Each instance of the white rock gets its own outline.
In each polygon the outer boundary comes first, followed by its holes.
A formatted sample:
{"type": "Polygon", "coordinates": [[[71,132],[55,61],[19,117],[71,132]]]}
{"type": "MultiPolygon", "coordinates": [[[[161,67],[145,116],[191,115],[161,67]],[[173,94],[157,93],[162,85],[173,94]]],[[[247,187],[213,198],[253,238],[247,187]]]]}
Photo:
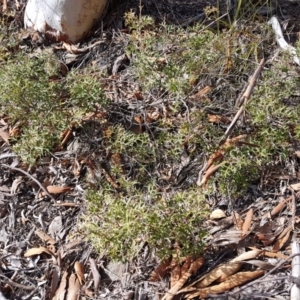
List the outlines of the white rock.
{"type": "Polygon", "coordinates": [[[218,219],[225,218],[226,216],[224,212],[220,209],[217,209],[213,211],[210,215],[210,219],[215,220],[213,219],[218,219]]]}
{"type": "Polygon", "coordinates": [[[24,22],[25,28],[33,28],[33,29],[43,33],[50,29],[54,30],[55,36],[56,38],[72,42],[77,42],[84,37],[84,36],[91,28],[95,19],[97,19],[101,17],[109,0],[29,0],[25,10],[24,22]]]}

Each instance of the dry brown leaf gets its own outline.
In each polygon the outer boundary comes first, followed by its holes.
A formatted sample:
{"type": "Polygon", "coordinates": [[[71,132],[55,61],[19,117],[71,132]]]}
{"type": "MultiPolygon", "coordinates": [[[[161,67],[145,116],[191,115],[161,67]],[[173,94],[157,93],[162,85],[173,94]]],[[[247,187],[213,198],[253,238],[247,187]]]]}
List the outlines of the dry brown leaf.
{"type": "Polygon", "coordinates": [[[236,230],[242,230],[243,223],[244,223],[242,219],[238,213],[237,212],[233,212],[233,220],[234,226],[236,230]]]}
{"type": "Polygon", "coordinates": [[[77,159],[75,158],[72,164],[72,171],[74,175],[75,176],[79,176],[81,172],[81,166],[77,159]]]}
{"type": "Polygon", "coordinates": [[[209,100],[207,96],[207,95],[212,89],[212,87],[210,86],[205,86],[204,88],[199,91],[195,94],[191,96],[191,99],[197,101],[209,101],[209,100]]]}
{"type": "Polygon", "coordinates": [[[267,246],[273,243],[276,238],[283,230],[283,226],[273,221],[271,221],[258,228],[258,231],[256,232],[256,236],[262,241],[265,246],[267,246]]]}
{"type": "Polygon", "coordinates": [[[69,280],[67,296],[66,300],[77,300],[79,299],[80,287],[80,283],[78,279],[74,273],[70,276],[69,280]]]}
{"type": "Polygon", "coordinates": [[[83,284],[85,280],[84,275],[84,268],[83,264],[78,261],[76,261],[74,265],[74,268],[80,284],[81,285],[83,284]]]}
{"type": "MultiPolygon", "coordinates": [[[[60,194],[65,193],[71,190],[72,188],[68,186],[54,186],[50,185],[46,187],[47,190],[49,194],[60,194]]],[[[43,191],[42,191],[39,196],[42,197],[46,196],[46,193],[43,191]]]]}
{"type": "Polygon", "coordinates": [[[203,276],[204,278],[199,282],[195,285],[194,284],[192,285],[198,288],[204,288],[216,281],[220,281],[220,282],[224,281],[229,277],[239,271],[243,264],[240,262],[233,263],[229,263],[223,264],[217,267],[213,270],[211,271],[207,274],[203,276]]]}
{"type": "Polygon", "coordinates": [[[275,258],[288,259],[288,256],[283,254],[283,253],[278,252],[276,253],[271,252],[267,251],[264,251],[260,254],[263,256],[269,257],[271,258],[275,258]]]}
{"type": "Polygon", "coordinates": [[[10,137],[14,137],[15,138],[20,136],[21,134],[21,129],[17,126],[15,124],[15,126],[9,129],[9,135],[10,137]]]}
{"type": "Polygon", "coordinates": [[[206,166],[206,172],[210,169],[211,165],[212,167],[214,163],[222,161],[224,157],[224,153],[221,148],[221,150],[219,150],[212,154],[209,159],[206,166]]]}
{"type": "Polygon", "coordinates": [[[10,138],[9,134],[5,129],[7,128],[3,127],[5,128],[0,128],[0,136],[4,141],[7,145],[11,145],[9,143],[9,138],[10,138]]]}
{"type": "Polygon", "coordinates": [[[164,278],[169,271],[170,269],[171,259],[169,259],[162,261],[152,272],[148,280],[154,282],[159,281],[164,278]]]}
{"type": "Polygon", "coordinates": [[[185,261],[182,267],[181,266],[180,274],[181,272],[180,276],[181,278],[182,274],[186,273],[189,269],[191,265],[192,261],[192,257],[189,256],[185,261]]]}
{"type": "Polygon", "coordinates": [[[199,183],[197,181],[197,185],[201,187],[206,185],[211,176],[226,162],[223,162],[219,164],[215,166],[216,165],[211,165],[207,171],[206,171],[201,180],[199,183]]]}
{"type": "Polygon", "coordinates": [[[246,135],[239,135],[239,136],[229,139],[229,138],[224,142],[220,146],[218,150],[210,156],[209,160],[208,160],[204,174],[202,178],[198,178],[197,183],[197,185],[201,187],[206,185],[209,179],[217,170],[224,162],[221,163],[215,166],[214,164],[223,160],[225,153],[231,149],[233,147],[242,144],[241,140],[246,138],[248,136],[246,135]]]}
{"type": "Polygon", "coordinates": [[[46,187],[47,191],[51,194],[58,194],[65,193],[71,190],[72,188],[68,186],[51,186],[51,185],[46,187]]]}
{"type": "Polygon", "coordinates": [[[261,254],[262,250],[256,249],[249,251],[243,253],[237,257],[231,260],[231,262],[241,262],[247,260],[253,259],[257,257],[257,256],[261,254]]]}
{"type": "Polygon", "coordinates": [[[224,69],[224,74],[228,74],[233,67],[232,55],[231,51],[232,47],[231,43],[231,39],[227,39],[227,48],[226,63],[224,69]]]}
{"type": "Polygon", "coordinates": [[[51,282],[51,286],[49,292],[49,299],[52,299],[55,294],[55,292],[56,292],[59,281],[59,267],[57,266],[56,265],[53,269],[52,277],[51,282]]]}
{"type": "Polygon", "coordinates": [[[38,228],[36,228],[35,233],[42,241],[48,244],[50,244],[54,245],[56,242],[51,236],[45,233],[45,232],[38,228]]]}
{"type": "Polygon", "coordinates": [[[249,260],[244,262],[245,263],[250,264],[258,267],[263,270],[270,270],[274,268],[274,265],[271,264],[261,260],[249,260]]]}
{"type": "Polygon", "coordinates": [[[120,189],[120,185],[116,182],[114,177],[113,177],[103,168],[101,168],[101,170],[103,173],[108,183],[110,183],[113,187],[117,189],[117,190],[120,189]]]}
{"type": "Polygon", "coordinates": [[[188,271],[183,274],[179,281],[177,281],[175,285],[166,293],[162,299],[163,300],[172,300],[173,298],[176,294],[182,287],[186,282],[192,274],[195,274],[199,268],[203,265],[204,261],[204,259],[202,258],[196,259],[198,260],[193,261],[188,271]]]}
{"type": "Polygon", "coordinates": [[[220,115],[216,115],[208,114],[207,117],[208,117],[208,121],[211,123],[215,123],[228,124],[230,123],[229,119],[225,117],[220,115]]]}
{"type": "Polygon", "coordinates": [[[67,283],[67,278],[68,274],[67,271],[65,271],[62,277],[61,282],[58,289],[55,294],[54,298],[51,300],[63,300],[65,299],[67,283]]]}
{"type": "Polygon", "coordinates": [[[143,95],[141,91],[134,91],[133,94],[135,96],[136,100],[143,100],[143,95]]]}
{"type": "Polygon", "coordinates": [[[292,230],[291,226],[286,228],[285,228],[281,234],[278,237],[272,249],[272,252],[278,252],[285,244],[288,240],[290,236],[290,234],[292,230]]]}
{"type": "Polygon", "coordinates": [[[230,244],[235,244],[239,242],[241,238],[241,231],[239,230],[226,230],[228,231],[224,231],[217,234],[216,235],[214,239],[214,242],[216,245],[223,246],[230,244]]]}
{"type": "Polygon", "coordinates": [[[245,216],[245,220],[242,227],[242,237],[244,237],[248,232],[251,226],[251,224],[253,216],[253,208],[251,208],[247,213],[246,218],[245,216]]]}
{"type": "Polygon", "coordinates": [[[100,284],[101,277],[99,272],[97,268],[97,266],[95,260],[90,257],[89,258],[90,266],[93,277],[94,285],[94,291],[97,292],[100,284]]]}
{"type": "Polygon", "coordinates": [[[36,255],[41,255],[39,254],[45,253],[51,256],[55,256],[54,255],[51,251],[44,247],[40,247],[38,248],[32,248],[27,251],[24,255],[24,257],[28,257],[36,255]]]}
{"type": "Polygon", "coordinates": [[[209,294],[216,294],[223,293],[227,291],[243,284],[249,281],[257,278],[263,275],[265,271],[261,270],[257,270],[259,271],[247,272],[241,272],[231,276],[226,281],[214,286],[205,288],[187,295],[186,299],[193,299],[197,297],[206,298],[207,298],[209,294]]]}
{"type": "Polygon", "coordinates": [[[274,208],[273,209],[271,212],[271,216],[274,216],[281,212],[285,207],[289,201],[290,201],[294,198],[292,197],[287,197],[289,198],[285,199],[282,201],[274,208]]]}
{"type": "Polygon", "coordinates": [[[181,269],[179,264],[177,264],[171,269],[170,284],[171,289],[175,284],[181,277],[181,269]]]}

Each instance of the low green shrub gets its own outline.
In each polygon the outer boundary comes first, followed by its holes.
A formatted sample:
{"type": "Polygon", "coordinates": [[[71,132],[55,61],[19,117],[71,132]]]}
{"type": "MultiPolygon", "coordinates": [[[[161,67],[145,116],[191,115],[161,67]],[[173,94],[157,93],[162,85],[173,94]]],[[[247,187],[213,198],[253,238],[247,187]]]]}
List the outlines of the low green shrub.
{"type": "Polygon", "coordinates": [[[205,232],[203,229],[203,222],[207,215],[208,210],[205,204],[204,197],[199,191],[193,189],[182,192],[176,192],[168,198],[164,198],[161,194],[158,193],[156,188],[150,184],[144,188],[144,193],[134,188],[129,189],[126,194],[118,194],[104,187],[99,191],[90,191],[87,196],[89,213],[82,222],[83,227],[88,237],[99,251],[106,254],[112,259],[125,261],[130,259],[137,255],[143,245],[148,244],[152,250],[155,250],[158,257],[162,259],[176,253],[179,248],[182,255],[199,255],[203,249],[205,232]]]}
{"type": "Polygon", "coordinates": [[[79,125],[86,114],[94,109],[96,104],[102,106],[106,104],[106,99],[102,91],[100,82],[98,78],[92,74],[76,71],[71,71],[65,78],[59,75],[59,64],[56,58],[51,55],[47,55],[37,58],[22,54],[12,57],[6,61],[6,63],[0,66],[0,87],[1,91],[0,98],[1,114],[7,116],[11,125],[17,125],[22,132],[20,136],[16,138],[13,148],[23,161],[34,164],[37,158],[42,156],[52,151],[59,143],[62,132],[75,125],[79,125]]]}

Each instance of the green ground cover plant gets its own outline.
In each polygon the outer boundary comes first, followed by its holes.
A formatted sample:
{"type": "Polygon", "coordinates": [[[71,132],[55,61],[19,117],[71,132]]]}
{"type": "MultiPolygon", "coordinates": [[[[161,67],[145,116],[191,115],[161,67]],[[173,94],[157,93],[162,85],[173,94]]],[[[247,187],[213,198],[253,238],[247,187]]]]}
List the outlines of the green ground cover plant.
{"type": "Polygon", "coordinates": [[[136,256],[146,243],[154,251],[158,257],[162,259],[168,257],[176,252],[180,246],[181,255],[198,255],[203,251],[205,231],[203,231],[202,224],[206,217],[208,210],[205,204],[204,196],[195,189],[175,193],[167,198],[157,191],[157,188],[150,181],[143,191],[132,186],[126,190],[127,194],[120,194],[104,186],[98,192],[90,191],[87,196],[89,207],[89,212],[84,221],[84,229],[89,233],[89,237],[93,244],[100,252],[105,254],[112,259],[126,261],[136,256]]]}
{"type": "MultiPolygon", "coordinates": [[[[297,101],[292,105],[286,100],[299,93],[299,76],[286,53],[280,53],[276,61],[266,67],[245,110],[243,122],[239,123],[233,132],[232,137],[245,134],[246,138],[245,143],[228,149],[224,155],[223,164],[204,190],[187,189],[183,192],[173,192],[167,200],[159,192],[162,188],[153,174],[145,172],[143,179],[143,187],[133,193],[130,187],[126,196],[115,195],[111,192],[107,194],[104,189],[97,193],[91,192],[88,196],[90,205],[86,227],[90,237],[99,249],[106,250],[110,257],[122,259],[134,256],[139,252],[140,241],[147,242],[156,249],[159,257],[163,258],[175,252],[175,245],[179,245],[183,254],[197,254],[202,251],[202,240],[205,235],[205,229],[200,225],[206,215],[206,210],[203,204],[205,196],[217,192],[220,196],[239,197],[248,189],[250,184],[259,182],[261,172],[265,166],[284,160],[293,153],[291,145],[299,138],[299,126],[296,119],[299,114],[299,105],[297,101]],[[155,185],[154,194],[149,193],[148,187],[155,185]]],[[[136,148],[136,152],[149,159],[147,164],[153,166],[162,160],[168,163],[175,162],[179,163],[184,142],[188,148],[190,158],[200,157],[204,153],[209,156],[217,151],[225,128],[208,120],[208,111],[224,112],[233,118],[236,109],[234,105],[237,95],[233,98],[231,91],[225,87],[219,92],[218,83],[222,77],[228,86],[241,90],[243,86],[240,81],[246,72],[248,78],[258,63],[259,59],[274,40],[270,29],[262,26],[256,33],[244,32],[244,41],[238,38],[239,32],[245,25],[241,22],[233,28],[219,32],[204,29],[199,25],[185,29],[164,24],[158,26],[148,17],[137,17],[130,12],[126,17],[127,24],[131,29],[131,41],[126,51],[131,58],[135,76],[144,91],[148,90],[169,96],[168,108],[176,121],[172,122],[168,119],[160,120],[158,127],[167,129],[146,142],[148,145],[146,153],[144,146],[136,148]],[[204,86],[208,81],[212,86],[212,90],[207,97],[211,99],[192,107],[187,104],[189,96],[196,90],[204,86]],[[185,105],[189,106],[189,116],[178,121],[175,116],[185,109],[185,105]],[[228,67],[228,55],[230,51],[230,67],[228,67]]],[[[127,149],[118,149],[123,153],[129,153],[127,149]]]]}
{"type": "Polygon", "coordinates": [[[39,57],[30,57],[24,53],[20,53],[9,58],[0,67],[0,88],[2,92],[0,96],[1,114],[8,116],[9,122],[12,126],[16,125],[21,131],[21,135],[15,139],[15,143],[13,143],[13,150],[21,157],[23,161],[32,165],[36,163],[36,159],[53,151],[55,147],[58,147],[61,140],[61,135],[66,129],[70,129],[74,126],[79,126],[87,113],[94,110],[96,105],[101,106],[105,105],[106,99],[102,91],[100,82],[98,78],[87,72],[80,72],[72,71],[65,77],[59,75],[59,61],[52,55],[47,54],[39,57]]]}
{"type": "Polygon", "coordinates": [[[234,103],[262,56],[271,56],[270,48],[274,47],[274,38],[268,26],[254,26],[256,30],[250,32],[246,22],[236,19],[234,25],[227,24],[221,29],[213,30],[197,25],[186,28],[164,24],[157,25],[149,16],[137,16],[130,11],[125,17],[126,24],[130,30],[129,41],[126,53],[131,63],[129,67],[133,80],[138,83],[142,93],[149,92],[159,99],[165,97],[162,105],[157,107],[161,117],[146,130],[132,132],[122,122],[109,117],[111,107],[102,89],[101,76],[89,69],[73,70],[66,75],[61,74],[60,62],[52,53],[36,57],[22,53],[9,30],[1,30],[0,37],[3,42],[0,51],[0,98],[1,114],[11,125],[20,128],[21,133],[12,140],[13,149],[23,160],[31,165],[38,164],[39,158],[54,151],[60,143],[62,131],[74,127],[80,127],[86,114],[100,108],[107,110],[108,117],[101,120],[102,129],[111,132],[101,136],[100,152],[106,154],[96,163],[103,164],[117,184],[113,188],[103,177],[86,193],[87,209],[81,223],[84,234],[98,250],[113,259],[126,261],[137,255],[144,245],[148,244],[162,260],[180,250],[181,255],[199,255],[205,245],[206,229],[204,225],[209,211],[205,203],[206,197],[214,193],[220,197],[229,196],[234,199],[242,195],[252,183],[257,183],[264,167],[285,159],[293,154],[292,145],[298,142],[300,133],[298,121],[299,111],[299,101],[291,101],[299,96],[299,76],[288,55],[281,53],[266,66],[245,109],[245,114],[232,133],[232,137],[246,135],[245,144],[233,146],[224,153],[223,164],[209,181],[205,189],[197,187],[194,179],[183,187],[173,179],[185,153],[195,166],[196,171],[200,171],[199,161],[205,157],[207,159],[218,150],[227,125],[210,121],[208,114],[221,115],[231,121],[238,108],[234,103]],[[211,88],[205,99],[194,100],[193,96],[207,86],[211,88]],[[123,158],[121,163],[113,164],[108,158],[115,154],[123,158]]]}

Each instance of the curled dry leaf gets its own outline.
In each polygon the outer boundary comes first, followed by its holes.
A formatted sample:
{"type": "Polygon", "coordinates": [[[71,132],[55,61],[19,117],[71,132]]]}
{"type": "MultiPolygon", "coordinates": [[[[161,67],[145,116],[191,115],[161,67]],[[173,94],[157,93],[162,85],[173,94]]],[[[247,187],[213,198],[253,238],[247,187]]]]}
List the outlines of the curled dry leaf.
{"type": "Polygon", "coordinates": [[[261,270],[257,270],[259,271],[247,272],[241,272],[233,275],[229,277],[226,281],[214,286],[205,288],[187,295],[186,299],[193,299],[197,297],[206,298],[207,298],[209,294],[216,294],[223,293],[227,291],[243,284],[249,281],[257,278],[263,275],[265,271],[261,270]]]}
{"type": "MultiPolygon", "coordinates": [[[[50,185],[46,187],[46,191],[47,190],[49,194],[60,194],[65,193],[71,190],[72,188],[68,186],[54,186],[50,185]]],[[[38,195],[41,197],[47,196],[46,195],[45,191],[43,191],[38,195]]]]}
{"type": "Polygon", "coordinates": [[[67,279],[68,273],[65,271],[63,275],[58,289],[55,294],[54,298],[51,300],[63,300],[65,299],[67,283],[67,279]]]}
{"type": "Polygon", "coordinates": [[[275,207],[273,209],[271,212],[271,216],[274,216],[281,212],[285,207],[289,201],[290,201],[294,198],[292,197],[293,196],[289,197],[286,199],[285,199],[282,201],[275,207]]]}
{"type": "Polygon", "coordinates": [[[228,124],[230,123],[229,119],[224,116],[220,115],[216,115],[208,114],[207,117],[208,117],[208,121],[211,123],[215,123],[228,124]]]}
{"type": "Polygon", "coordinates": [[[37,248],[32,248],[27,251],[24,255],[24,257],[30,257],[35,255],[39,255],[43,253],[45,253],[49,255],[54,256],[54,253],[52,252],[48,249],[44,247],[41,247],[37,248]]]}
{"type": "Polygon", "coordinates": [[[56,242],[52,237],[40,229],[36,227],[35,233],[42,241],[47,243],[48,244],[54,245],[56,242]]]}
{"type": "Polygon", "coordinates": [[[242,266],[242,262],[231,263],[231,262],[219,266],[202,277],[203,279],[194,286],[198,288],[203,288],[208,286],[212,283],[216,281],[220,282],[224,281],[230,276],[234,274],[239,271],[242,266]]]}
{"type": "Polygon", "coordinates": [[[244,253],[243,253],[234,259],[230,261],[232,262],[239,262],[255,258],[259,255],[261,254],[262,250],[257,249],[253,249],[255,250],[248,251],[244,253]]]}
{"type": "Polygon", "coordinates": [[[233,212],[233,220],[234,226],[236,230],[242,230],[243,225],[243,221],[239,214],[237,212],[233,212]]]}
{"type": "Polygon", "coordinates": [[[177,281],[171,289],[166,293],[162,299],[163,300],[172,300],[176,294],[182,287],[187,281],[191,275],[195,274],[199,268],[203,265],[204,261],[204,259],[202,258],[198,258],[198,259],[192,262],[190,267],[189,270],[182,275],[179,281],[177,281]]]}
{"type": "Polygon", "coordinates": [[[261,254],[263,256],[264,256],[268,257],[273,258],[288,259],[289,258],[286,254],[285,256],[284,254],[279,252],[275,253],[267,251],[263,251],[261,254]]]}
{"type": "Polygon", "coordinates": [[[162,261],[152,272],[148,280],[154,282],[159,281],[166,276],[166,275],[170,270],[171,259],[169,259],[162,261]]]}
{"type": "Polygon", "coordinates": [[[253,265],[258,267],[263,270],[272,270],[274,267],[274,265],[264,261],[258,260],[247,260],[249,261],[245,261],[245,263],[253,265]]]}
{"type": "Polygon", "coordinates": [[[180,274],[181,272],[180,276],[181,278],[182,274],[183,274],[188,271],[192,262],[192,257],[188,256],[190,257],[187,257],[182,267],[181,266],[180,274]]]}
{"type": "Polygon", "coordinates": [[[253,208],[251,208],[247,213],[246,218],[245,216],[245,220],[242,227],[242,237],[244,237],[248,232],[251,226],[252,219],[253,215],[253,208]]]}
{"type": "Polygon", "coordinates": [[[283,226],[275,222],[269,222],[260,227],[256,233],[256,236],[262,241],[265,246],[267,246],[273,243],[276,238],[283,230],[283,226]]]}
{"type": "Polygon", "coordinates": [[[80,287],[80,283],[78,279],[75,274],[71,274],[70,278],[69,279],[68,289],[67,296],[66,300],[78,300],[79,298],[80,287]]]}
{"type": "MultiPolygon", "coordinates": [[[[211,165],[206,171],[201,180],[202,181],[197,181],[197,185],[201,187],[204,186],[206,186],[211,176],[226,162],[223,162],[217,165],[211,165]]],[[[223,159],[223,156],[222,157],[223,159]]]]}
{"type": "Polygon", "coordinates": [[[49,292],[49,299],[52,299],[57,289],[57,288],[59,281],[59,267],[57,266],[56,265],[53,269],[51,284],[49,292]]]}
{"type": "Polygon", "coordinates": [[[279,236],[275,242],[273,247],[272,252],[278,252],[285,244],[288,240],[290,236],[292,229],[290,225],[289,227],[285,228],[281,234],[279,236]]]}
{"type": "Polygon", "coordinates": [[[74,268],[79,281],[80,285],[82,285],[85,279],[84,276],[84,268],[83,264],[78,261],[76,261],[74,265],[74,268]]]}
{"type": "Polygon", "coordinates": [[[7,128],[0,128],[0,136],[8,146],[9,144],[9,138],[10,138],[9,134],[5,129],[7,128]]]}
{"type": "Polygon", "coordinates": [[[90,257],[89,259],[91,271],[93,276],[94,286],[94,291],[96,292],[98,290],[100,283],[101,277],[99,272],[97,268],[97,266],[95,260],[90,257]]]}
{"type": "Polygon", "coordinates": [[[52,194],[58,194],[65,193],[71,190],[71,187],[67,186],[47,186],[46,188],[49,193],[52,194]]]}
{"type": "Polygon", "coordinates": [[[212,87],[210,86],[205,86],[204,88],[199,91],[195,94],[191,96],[191,100],[202,102],[206,101],[204,102],[210,101],[208,97],[207,98],[207,94],[212,90],[212,87]]]}
{"type": "Polygon", "coordinates": [[[172,288],[180,278],[181,276],[181,269],[179,264],[177,264],[172,268],[171,272],[170,281],[170,287],[172,288]]]}
{"type": "Polygon", "coordinates": [[[241,231],[239,230],[226,230],[228,231],[224,231],[217,234],[216,235],[214,239],[214,243],[220,246],[224,246],[230,244],[235,244],[239,242],[240,240],[241,235],[241,231]]]}

